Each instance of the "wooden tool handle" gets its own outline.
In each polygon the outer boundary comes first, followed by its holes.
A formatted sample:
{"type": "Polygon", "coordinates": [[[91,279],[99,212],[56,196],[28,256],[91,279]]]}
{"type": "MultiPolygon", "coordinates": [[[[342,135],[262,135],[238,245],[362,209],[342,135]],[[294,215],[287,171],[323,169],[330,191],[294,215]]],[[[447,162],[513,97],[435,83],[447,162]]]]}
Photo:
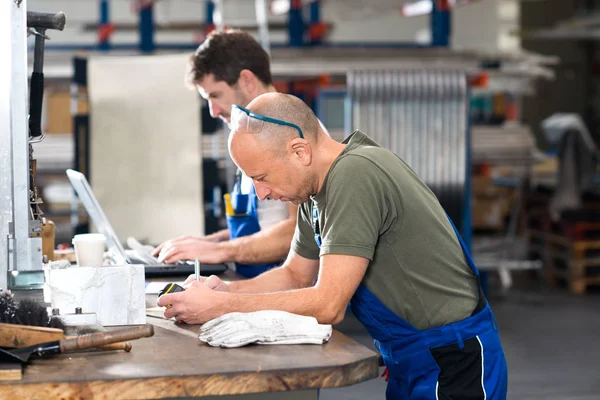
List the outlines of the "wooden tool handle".
{"type": "MultiPolygon", "coordinates": [[[[116,342],[118,343],[114,343],[97,347],[97,349],[108,351],[117,351],[122,350],[126,352],[130,352],[132,348],[132,344],[129,342],[116,342]]],[[[64,339],[75,339],[78,337],[76,336],[65,336],[64,339]]]]}
{"type": "Polygon", "coordinates": [[[63,339],[64,335],[63,331],[60,329],[44,327],[0,323],[0,347],[17,348],[25,347],[41,343],[63,339]]]}
{"type": "Polygon", "coordinates": [[[85,349],[103,346],[114,343],[137,339],[140,338],[153,336],[154,332],[154,326],[146,324],[146,325],[127,328],[106,332],[101,332],[83,335],[73,339],[63,339],[59,341],[61,352],[65,352],[85,349]]]}
{"type": "Polygon", "coordinates": [[[132,348],[132,344],[129,342],[118,342],[120,343],[115,343],[102,346],[98,347],[99,349],[108,351],[117,350],[122,350],[126,352],[130,352],[132,348]]]}

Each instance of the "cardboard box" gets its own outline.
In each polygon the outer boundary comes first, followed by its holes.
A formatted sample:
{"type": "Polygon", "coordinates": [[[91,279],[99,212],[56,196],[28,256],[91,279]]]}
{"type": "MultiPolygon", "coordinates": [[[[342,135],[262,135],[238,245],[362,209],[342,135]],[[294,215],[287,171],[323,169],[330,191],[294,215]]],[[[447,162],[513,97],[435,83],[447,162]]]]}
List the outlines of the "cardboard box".
{"type": "Polygon", "coordinates": [[[511,203],[508,198],[504,197],[493,199],[490,198],[474,197],[471,204],[472,210],[472,225],[474,229],[480,229],[503,230],[505,227],[507,218],[510,213],[511,203]]]}
{"type": "MultiPolygon", "coordinates": [[[[73,133],[73,118],[71,110],[71,94],[67,91],[56,91],[48,90],[44,100],[45,116],[46,116],[43,128],[44,133],[52,134],[55,133],[62,134],[69,133],[73,133]]],[[[81,99],[78,103],[78,112],[84,114],[88,112],[87,102],[81,99]]]]}
{"type": "Polygon", "coordinates": [[[479,229],[504,230],[507,218],[510,214],[515,191],[511,188],[497,185],[493,183],[493,178],[489,177],[474,176],[472,180],[472,196],[471,200],[472,220],[472,225],[474,229],[479,229]]]}

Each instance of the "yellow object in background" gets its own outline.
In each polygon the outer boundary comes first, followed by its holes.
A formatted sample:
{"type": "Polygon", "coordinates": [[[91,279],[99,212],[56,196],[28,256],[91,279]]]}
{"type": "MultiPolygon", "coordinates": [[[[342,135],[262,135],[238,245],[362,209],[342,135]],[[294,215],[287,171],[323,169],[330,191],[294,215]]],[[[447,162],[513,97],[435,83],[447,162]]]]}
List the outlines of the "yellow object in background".
{"type": "Polygon", "coordinates": [[[224,196],[225,207],[226,215],[231,216],[235,215],[234,210],[231,201],[231,196],[229,193],[225,193],[224,196]]]}

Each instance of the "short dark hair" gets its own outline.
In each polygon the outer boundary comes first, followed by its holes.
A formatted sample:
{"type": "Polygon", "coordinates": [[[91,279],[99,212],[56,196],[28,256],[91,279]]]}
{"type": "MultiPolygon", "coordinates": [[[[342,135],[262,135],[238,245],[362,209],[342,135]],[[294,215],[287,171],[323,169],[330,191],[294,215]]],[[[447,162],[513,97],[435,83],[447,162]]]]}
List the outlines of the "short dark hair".
{"type": "Polygon", "coordinates": [[[253,37],[243,30],[212,31],[191,57],[188,83],[194,85],[203,80],[206,75],[213,74],[216,81],[224,81],[231,86],[236,84],[242,70],[246,69],[252,72],[263,84],[268,85],[272,84],[269,55],[253,37]]]}

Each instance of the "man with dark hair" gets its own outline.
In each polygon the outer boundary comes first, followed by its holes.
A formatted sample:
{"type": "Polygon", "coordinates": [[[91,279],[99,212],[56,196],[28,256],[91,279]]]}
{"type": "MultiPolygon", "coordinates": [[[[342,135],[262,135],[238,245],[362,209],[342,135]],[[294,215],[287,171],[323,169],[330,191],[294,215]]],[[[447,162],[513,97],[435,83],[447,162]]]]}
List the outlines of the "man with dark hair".
{"type": "MultiPolygon", "coordinates": [[[[276,310],[313,317],[323,324],[337,324],[344,318],[348,304],[376,342],[389,372],[386,399],[442,399],[505,400],[507,393],[507,366],[494,315],[481,289],[478,271],[458,232],[433,193],[402,159],[357,130],[341,143],[334,141],[323,132],[309,107],[296,97],[279,93],[268,93],[258,97],[245,107],[235,105],[232,111],[229,150],[234,161],[253,181],[259,198],[272,198],[301,205],[291,251],[282,266],[249,280],[226,283],[215,276],[200,279],[188,278],[183,292],[160,296],[158,306],[172,305],[164,313],[165,317],[189,323],[204,323],[226,314],[276,310]]],[[[230,336],[246,326],[233,324],[222,335],[230,336]]]]}
{"type": "MultiPolygon", "coordinates": [[[[237,86],[242,70],[249,70],[265,87],[273,84],[270,68],[270,62],[269,55],[253,37],[244,31],[236,30],[228,30],[224,31],[213,31],[196,51],[190,61],[190,69],[188,79],[190,85],[197,85],[211,74],[215,81],[222,81],[232,87],[237,86]]],[[[230,112],[230,108],[224,111],[230,112]]]]}
{"type": "MultiPolygon", "coordinates": [[[[235,262],[237,272],[247,277],[253,277],[281,263],[289,252],[297,216],[297,206],[268,200],[258,202],[252,182],[239,170],[230,198],[235,215],[226,215],[228,228],[204,237],[184,236],[166,241],[157,247],[153,253],[162,262],[172,263],[181,260],[198,258],[200,262],[211,263],[235,262]]],[[[276,91],[271,76],[269,55],[250,34],[238,30],[213,31],[191,57],[189,66],[188,83],[199,91],[202,97],[208,101],[211,116],[229,123],[232,104],[246,105],[256,97],[262,94],[276,91]]]]}

